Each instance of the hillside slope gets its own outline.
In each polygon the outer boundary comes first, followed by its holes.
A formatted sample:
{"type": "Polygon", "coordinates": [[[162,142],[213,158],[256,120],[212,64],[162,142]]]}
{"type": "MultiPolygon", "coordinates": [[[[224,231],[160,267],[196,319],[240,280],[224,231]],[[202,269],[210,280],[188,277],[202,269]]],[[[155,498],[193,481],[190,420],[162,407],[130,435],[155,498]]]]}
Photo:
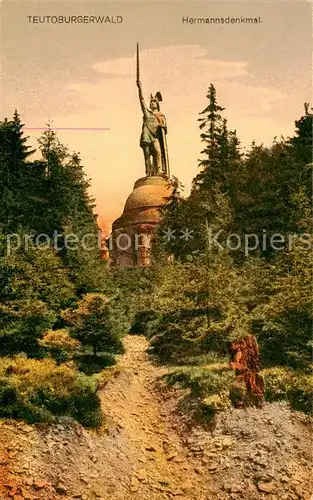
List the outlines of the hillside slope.
{"type": "Polygon", "coordinates": [[[206,430],[198,425],[190,426],[190,420],[179,412],[178,405],[181,392],[177,390],[167,391],[159,379],[167,370],[154,365],[146,353],[147,341],[144,337],[130,336],[125,338],[126,353],[119,360],[121,370],[118,376],[110,381],[101,393],[102,408],[107,418],[106,427],[99,431],[88,431],[69,419],[61,419],[58,424],[30,426],[20,422],[0,421],[0,498],[16,500],[74,498],[85,500],[99,499],[106,500],[156,500],[176,498],[180,500],[257,500],[266,499],[293,500],[310,498],[310,469],[312,454],[312,430],[310,420],[301,414],[290,411],[285,404],[266,405],[264,409],[233,410],[218,416],[214,430],[206,430]]]}

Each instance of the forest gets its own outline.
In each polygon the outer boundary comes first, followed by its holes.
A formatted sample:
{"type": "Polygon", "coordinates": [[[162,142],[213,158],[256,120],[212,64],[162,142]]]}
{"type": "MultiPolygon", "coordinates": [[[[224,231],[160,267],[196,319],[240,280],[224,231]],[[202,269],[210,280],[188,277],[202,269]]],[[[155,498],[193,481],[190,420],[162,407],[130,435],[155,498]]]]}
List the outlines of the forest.
{"type": "Polygon", "coordinates": [[[185,197],[178,177],[171,178],[172,192],[162,210],[162,218],[152,250],[152,265],[147,268],[118,269],[111,266],[99,245],[99,229],[94,211],[95,201],[90,195],[90,180],[86,177],[80,156],[61,143],[52,127],[48,126],[38,141],[41,160],[35,160],[19,113],[15,110],[13,118],[0,121],[0,417],[22,419],[30,423],[51,422],[60,415],[67,415],[88,427],[100,427],[103,421],[99,392],[116,370],[116,356],[124,352],[123,337],[128,334],[144,335],[149,341],[148,352],[156,363],[169,368],[164,380],[167,385],[188,389],[196,404],[196,413],[209,420],[216,411],[253,405],[261,407],[265,401],[287,401],[291,408],[310,414],[312,408],[312,140],[313,116],[305,102],[303,115],[295,120],[293,137],[274,138],[271,147],[253,142],[249,148],[243,148],[235,130],[229,130],[224,108],[219,104],[215,87],[211,83],[205,98],[206,106],[199,114],[199,132],[202,142],[198,174],[193,180],[190,194],[185,197]],[[86,235],[94,244],[88,246],[79,244],[86,235]]]}

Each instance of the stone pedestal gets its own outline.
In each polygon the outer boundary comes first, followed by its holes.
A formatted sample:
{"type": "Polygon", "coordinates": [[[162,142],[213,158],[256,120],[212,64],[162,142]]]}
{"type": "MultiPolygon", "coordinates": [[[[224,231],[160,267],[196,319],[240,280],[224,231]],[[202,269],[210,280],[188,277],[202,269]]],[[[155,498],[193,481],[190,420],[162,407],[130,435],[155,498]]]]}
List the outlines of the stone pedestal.
{"type": "Polygon", "coordinates": [[[144,267],[150,265],[150,249],[155,233],[156,228],[160,221],[160,209],[166,202],[171,193],[171,188],[167,178],[158,176],[142,177],[136,181],[132,192],[126,201],[123,213],[118,219],[114,221],[110,241],[110,256],[112,264],[121,267],[144,267]]]}

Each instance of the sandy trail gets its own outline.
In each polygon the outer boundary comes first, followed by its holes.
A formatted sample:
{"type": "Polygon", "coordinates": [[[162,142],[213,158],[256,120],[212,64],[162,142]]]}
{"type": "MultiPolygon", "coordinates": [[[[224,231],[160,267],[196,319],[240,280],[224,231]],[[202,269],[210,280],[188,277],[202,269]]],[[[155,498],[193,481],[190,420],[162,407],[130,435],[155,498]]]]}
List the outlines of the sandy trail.
{"type": "Polygon", "coordinates": [[[124,444],[123,450],[132,466],[134,473],[130,481],[130,489],[134,493],[123,498],[160,499],[175,497],[179,499],[206,499],[210,497],[205,494],[208,484],[193,461],[187,456],[191,453],[184,448],[178,435],[171,423],[167,408],[161,395],[155,389],[155,382],[166,370],[154,366],[146,353],[147,343],[145,338],[132,336],[125,339],[126,354],[119,361],[124,370],[117,380],[109,383],[102,395],[102,403],[104,411],[108,418],[109,425],[116,426],[119,431],[119,438],[124,444]]]}

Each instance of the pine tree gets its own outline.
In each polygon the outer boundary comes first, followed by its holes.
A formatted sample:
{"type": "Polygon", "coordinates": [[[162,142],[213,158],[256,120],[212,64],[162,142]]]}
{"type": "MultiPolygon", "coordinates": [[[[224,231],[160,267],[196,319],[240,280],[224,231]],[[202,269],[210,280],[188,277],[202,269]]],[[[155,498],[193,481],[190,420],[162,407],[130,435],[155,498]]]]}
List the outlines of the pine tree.
{"type": "Polygon", "coordinates": [[[45,129],[41,136],[38,140],[39,148],[42,154],[42,158],[47,164],[46,171],[46,175],[48,179],[52,174],[52,170],[59,170],[65,160],[69,157],[69,153],[67,148],[60,142],[56,134],[52,128],[52,122],[48,121],[46,131],[45,129]]]}
{"type": "Polygon", "coordinates": [[[0,213],[0,224],[3,232],[14,232],[20,227],[24,227],[26,214],[29,213],[29,191],[31,182],[32,170],[32,164],[28,159],[35,151],[30,148],[27,144],[28,137],[24,137],[23,129],[24,125],[21,122],[19,114],[16,110],[12,120],[5,120],[0,123],[0,188],[1,192],[0,213]]]}
{"type": "MultiPolygon", "coordinates": [[[[270,147],[253,143],[250,150],[239,167],[235,189],[234,203],[235,211],[235,224],[234,229],[240,234],[254,233],[258,235],[261,241],[262,235],[266,234],[268,241],[272,234],[279,233],[285,237],[290,233],[298,233],[302,230],[310,231],[312,227],[310,210],[312,195],[312,186],[311,179],[312,165],[307,164],[312,148],[311,140],[312,136],[312,115],[307,114],[296,121],[295,136],[287,140],[282,137],[279,141],[275,139],[270,147]]],[[[270,258],[274,258],[276,252],[268,248],[261,254],[270,258]]]]}
{"type": "Polygon", "coordinates": [[[226,121],[224,121],[221,115],[225,108],[221,107],[217,102],[216,90],[213,84],[210,84],[207,95],[208,103],[207,107],[200,113],[200,118],[198,119],[200,130],[202,130],[200,137],[205,146],[201,153],[205,157],[199,161],[199,167],[203,169],[196,178],[193,185],[196,190],[201,185],[207,185],[219,179],[219,160],[221,149],[225,148],[225,141],[227,137],[227,132],[226,121]]]}
{"type": "Polygon", "coordinates": [[[200,162],[200,166],[207,166],[209,161],[217,157],[219,148],[219,139],[223,131],[224,123],[220,113],[226,109],[217,104],[216,88],[211,83],[206,97],[209,101],[208,106],[200,113],[201,117],[197,120],[200,122],[200,130],[207,129],[202,132],[201,137],[202,140],[206,145],[201,154],[204,154],[208,157],[200,162]]]}
{"type": "Polygon", "coordinates": [[[171,200],[165,207],[163,211],[163,218],[158,233],[158,249],[161,244],[167,253],[181,259],[189,259],[195,255],[205,252],[207,224],[216,229],[228,229],[232,216],[232,200],[235,196],[233,186],[236,182],[236,171],[241,163],[240,143],[235,132],[228,131],[226,118],[222,118],[221,114],[224,109],[217,102],[215,87],[211,84],[207,93],[208,105],[200,114],[200,119],[201,140],[205,143],[205,147],[201,152],[205,157],[198,162],[202,170],[193,180],[191,194],[185,201],[176,195],[178,191],[174,189],[171,200]],[[170,234],[167,242],[165,234],[168,230],[174,231],[172,238],[170,234]]]}
{"type": "Polygon", "coordinates": [[[26,144],[29,137],[24,137],[23,127],[26,126],[21,121],[19,113],[15,110],[13,117],[10,121],[6,119],[2,122],[0,122],[0,134],[1,138],[0,145],[0,154],[2,158],[9,160],[11,166],[18,167],[21,162],[23,162],[36,151],[26,144]]]}
{"type": "Polygon", "coordinates": [[[36,152],[36,149],[31,149],[31,146],[27,145],[27,140],[28,142],[29,137],[24,137],[23,127],[26,125],[21,122],[20,115],[16,109],[13,116],[12,126],[13,130],[11,145],[12,151],[12,158],[18,160],[23,161],[27,160],[30,156],[36,152]]]}
{"type": "Polygon", "coordinates": [[[240,150],[240,143],[235,131],[229,131],[227,125],[227,119],[222,117],[222,112],[226,109],[217,104],[216,88],[211,83],[207,96],[210,104],[201,112],[198,121],[200,122],[201,140],[205,143],[205,147],[200,153],[205,157],[199,161],[199,166],[202,170],[196,177],[193,182],[193,192],[213,189],[217,189],[224,193],[233,193],[233,184],[235,181],[234,174],[241,163],[242,154],[240,150]]]}
{"type": "Polygon", "coordinates": [[[309,103],[304,103],[305,113],[300,119],[295,121],[295,126],[296,128],[294,137],[290,139],[290,144],[294,147],[296,154],[298,160],[303,163],[307,164],[312,162],[313,154],[313,114],[309,112],[309,103]]]}
{"type": "Polygon", "coordinates": [[[99,237],[99,229],[94,212],[94,199],[89,195],[90,182],[86,177],[80,160],[79,153],[70,153],[67,147],[60,142],[56,134],[48,123],[48,128],[44,132],[39,140],[40,147],[45,165],[44,197],[46,201],[46,210],[43,211],[41,223],[45,233],[51,235],[56,231],[64,237],[59,237],[59,245],[62,258],[65,264],[70,268],[72,277],[81,293],[98,288],[104,271],[100,258],[101,252],[98,241],[99,237]],[[70,234],[74,234],[79,243],[73,245],[65,245],[65,237],[70,234]],[[87,238],[86,245],[83,245],[84,237],[87,238]]]}

